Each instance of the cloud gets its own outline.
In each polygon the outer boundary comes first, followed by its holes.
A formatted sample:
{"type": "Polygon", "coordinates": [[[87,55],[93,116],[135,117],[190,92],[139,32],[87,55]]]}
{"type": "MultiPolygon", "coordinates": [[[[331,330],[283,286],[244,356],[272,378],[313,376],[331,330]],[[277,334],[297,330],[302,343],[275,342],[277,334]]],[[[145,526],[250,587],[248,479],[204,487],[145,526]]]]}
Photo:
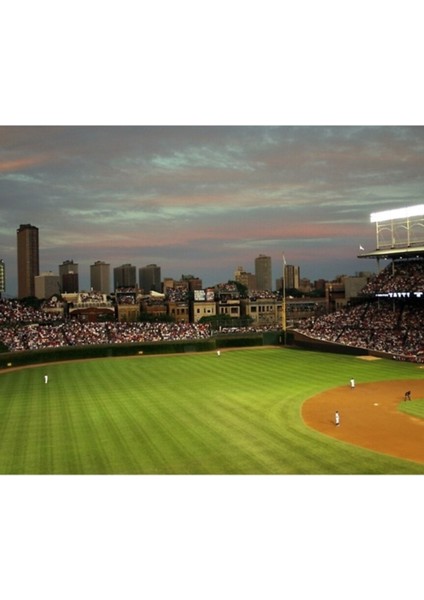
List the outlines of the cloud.
{"type": "Polygon", "coordinates": [[[230,264],[252,260],[254,252],[281,252],[281,247],[311,273],[322,271],[328,277],[335,262],[334,254],[344,258],[347,269],[357,262],[355,250],[360,242],[370,247],[375,243],[369,213],[421,202],[424,179],[424,133],[422,127],[2,127],[0,133],[2,142],[0,153],[0,210],[1,251],[7,263],[8,281],[16,276],[16,228],[23,222],[39,226],[43,259],[49,264],[79,255],[86,265],[94,258],[117,262],[163,262],[163,268],[178,261],[197,267],[197,275],[215,260],[218,264],[215,271],[225,280],[230,264]]]}

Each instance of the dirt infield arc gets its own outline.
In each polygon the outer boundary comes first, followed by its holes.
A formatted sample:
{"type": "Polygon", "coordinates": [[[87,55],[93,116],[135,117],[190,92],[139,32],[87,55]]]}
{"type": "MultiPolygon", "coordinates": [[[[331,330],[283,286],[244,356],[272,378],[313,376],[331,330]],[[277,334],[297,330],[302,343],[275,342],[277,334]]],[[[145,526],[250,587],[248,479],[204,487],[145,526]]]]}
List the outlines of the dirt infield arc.
{"type": "Polygon", "coordinates": [[[398,410],[398,405],[403,402],[405,391],[411,390],[411,398],[424,398],[424,380],[403,380],[401,381],[377,382],[357,385],[353,390],[348,385],[328,390],[306,400],[302,407],[302,417],[305,423],[312,428],[332,437],[371,450],[397,457],[424,463],[424,420],[407,415],[398,410]],[[334,414],[337,409],[340,415],[340,427],[335,427],[334,414]]]}

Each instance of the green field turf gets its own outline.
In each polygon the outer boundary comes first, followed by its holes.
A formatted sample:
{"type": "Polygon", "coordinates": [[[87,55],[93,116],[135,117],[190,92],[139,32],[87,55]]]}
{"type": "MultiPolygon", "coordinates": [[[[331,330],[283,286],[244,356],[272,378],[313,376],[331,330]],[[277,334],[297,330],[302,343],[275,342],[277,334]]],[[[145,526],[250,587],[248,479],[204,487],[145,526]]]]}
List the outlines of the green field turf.
{"type": "Polygon", "coordinates": [[[401,460],[358,448],[323,435],[305,426],[300,415],[302,401],[325,389],[345,385],[354,377],[357,383],[406,378],[422,378],[424,374],[416,365],[386,360],[364,361],[354,357],[289,349],[258,348],[222,352],[220,357],[213,353],[102,359],[80,362],[59,363],[7,372],[0,375],[0,473],[5,474],[409,474],[424,473],[424,465],[401,460]],[[44,373],[49,374],[49,384],[44,383],[44,373]]]}
{"type": "Polygon", "coordinates": [[[424,399],[414,399],[414,402],[404,402],[400,404],[398,408],[401,412],[424,419],[424,399]]]}

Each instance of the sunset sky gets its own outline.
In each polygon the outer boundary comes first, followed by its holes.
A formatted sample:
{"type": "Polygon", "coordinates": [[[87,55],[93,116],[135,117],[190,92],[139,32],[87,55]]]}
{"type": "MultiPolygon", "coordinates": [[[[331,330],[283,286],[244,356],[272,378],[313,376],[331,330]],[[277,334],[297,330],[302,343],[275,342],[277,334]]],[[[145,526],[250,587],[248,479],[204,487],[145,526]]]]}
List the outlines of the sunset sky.
{"type": "Polygon", "coordinates": [[[254,273],[254,258],[260,254],[272,256],[273,280],[280,276],[283,253],[288,264],[300,265],[301,277],[331,279],[338,275],[376,269],[373,261],[358,258],[360,244],[368,251],[375,248],[375,230],[369,219],[372,212],[422,203],[424,184],[424,127],[259,127],[197,127],[46,127],[0,127],[0,256],[6,264],[7,294],[16,295],[16,230],[20,224],[31,223],[40,229],[40,271],[58,272],[58,265],[69,258],[79,264],[81,290],[89,287],[89,265],[100,259],[115,267],[129,262],[138,268],[154,262],[162,268],[162,277],[177,277],[189,273],[202,278],[205,286],[232,279],[238,265],[254,273]]]}

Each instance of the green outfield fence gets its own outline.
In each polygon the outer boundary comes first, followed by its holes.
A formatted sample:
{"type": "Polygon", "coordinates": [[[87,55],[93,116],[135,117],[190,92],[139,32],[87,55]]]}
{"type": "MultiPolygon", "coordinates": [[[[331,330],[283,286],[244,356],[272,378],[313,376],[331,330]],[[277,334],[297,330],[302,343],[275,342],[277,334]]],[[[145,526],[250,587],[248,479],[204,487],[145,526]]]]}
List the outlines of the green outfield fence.
{"type": "Polygon", "coordinates": [[[213,351],[217,349],[270,345],[276,345],[281,343],[281,335],[273,332],[238,335],[223,335],[199,340],[184,340],[121,344],[76,346],[77,347],[64,347],[14,352],[4,352],[0,354],[0,369],[53,362],[98,358],[131,356],[145,354],[147,355],[213,351]]]}
{"type": "Polygon", "coordinates": [[[206,339],[150,342],[104,345],[106,344],[69,347],[64,347],[14,352],[0,351],[0,369],[62,361],[114,357],[121,357],[139,355],[169,354],[193,352],[204,352],[222,349],[279,345],[293,346],[299,349],[314,350],[321,352],[329,352],[350,355],[373,355],[385,358],[391,358],[389,354],[314,339],[297,332],[287,331],[285,336],[281,331],[268,331],[270,332],[234,334],[220,334],[206,339]]]}

